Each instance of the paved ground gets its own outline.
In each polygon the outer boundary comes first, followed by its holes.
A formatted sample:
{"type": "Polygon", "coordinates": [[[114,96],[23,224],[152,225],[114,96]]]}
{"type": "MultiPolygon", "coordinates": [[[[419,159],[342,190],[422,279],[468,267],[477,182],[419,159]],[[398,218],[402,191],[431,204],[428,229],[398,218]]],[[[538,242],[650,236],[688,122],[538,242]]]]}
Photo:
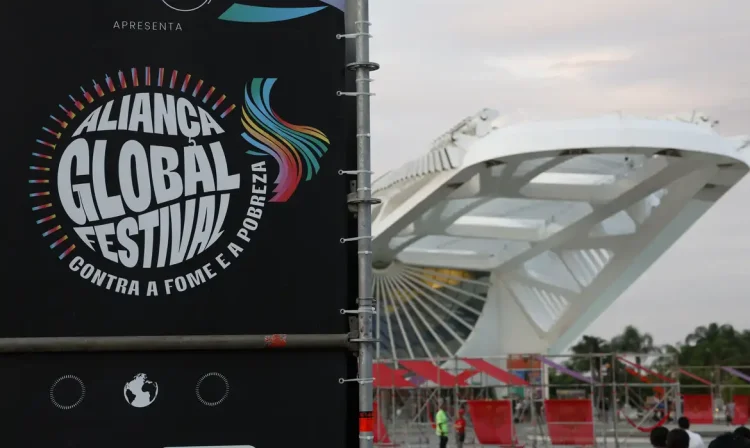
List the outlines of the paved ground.
{"type": "MultiPolygon", "coordinates": [[[[428,444],[424,443],[418,444],[399,444],[397,448],[438,448],[439,445],[437,439],[428,444]]],[[[620,443],[619,448],[638,447],[650,447],[648,440],[644,438],[640,438],[639,440],[626,443],[620,443]]],[[[558,446],[550,445],[539,442],[536,446],[536,448],[572,448],[568,446],[558,446]]],[[[464,448],[491,448],[486,445],[470,444],[465,443],[464,448]]],[[[614,442],[610,440],[607,444],[599,442],[598,447],[609,447],[616,448],[614,442]]],[[[534,448],[534,445],[530,442],[523,446],[526,448],[534,448]]],[[[448,447],[451,448],[455,447],[455,443],[453,441],[449,441],[448,447]]],[[[713,439],[704,439],[707,446],[713,439]]]]}
{"type": "MultiPolygon", "coordinates": [[[[601,424],[597,426],[596,431],[597,447],[616,447],[615,440],[615,431],[620,448],[650,446],[648,440],[648,434],[637,430],[624,422],[618,426],[616,432],[611,424],[607,425],[601,424]]],[[[407,427],[389,427],[389,433],[391,440],[402,448],[413,448],[438,447],[438,441],[428,424],[407,427]]],[[[516,429],[519,436],[519,442],[530,448],[535,446],[541,448],[557,448],[549,444],[545,428],[543,433],[530,424],[519,424],[516,429]]],[[[717,436],[729,431],[733,431],[737,427],[722,425],[694,425],[693,430],[703,436],[706,446],[717,436]]],[[[469,431],[464,446],[468,448],[473,448],[483,446],[476,443],[473,432],[469,431]]],[[[448,447],[455,447],[455,442],[451,436],[448,447]]],[[[676,425],[666,425],[670,430],[676,425]]]]}
{"type": "MultiPolygon", "coordinates": [[[[700,434],[705,438],[709,437],[713,438],[724,433],[733,431],[738,426],[730,426],[718,424],[711,424],[707,425],[692,425],[691,430],[700,434]]],[[[638,432],[630,425],[620,423],[617,428],[618,435],[627,434],[631,432],[638,432]]],[[[613,434],[616,430],[609,425],[606,429],[608,435],[613,434]]],[[[664,426],[670,429],[677,428],[676,424],[669,424],[664,426]]],[[[644,436],[648,436],[648,433],[640,433],[644,436]]],[[[647,424],[643,426],[649,426],[647,424]]]]}

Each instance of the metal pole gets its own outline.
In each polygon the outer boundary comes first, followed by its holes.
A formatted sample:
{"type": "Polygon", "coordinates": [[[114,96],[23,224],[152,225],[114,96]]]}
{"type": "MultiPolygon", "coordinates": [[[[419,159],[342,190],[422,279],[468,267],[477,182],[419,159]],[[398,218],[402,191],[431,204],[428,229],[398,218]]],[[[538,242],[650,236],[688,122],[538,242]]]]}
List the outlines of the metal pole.
{"type": "Polygon", "coordinates": [[[303,334],[299,335],[276,334],[272,335],[206,335],[170,336],[64,337],[20,338],[0,338],[0,353],[88,352],[157,351],[186,350],[250,350],[275,349],[299,350],[339,349],[351,347],[352,334],[303,334]]]}
{"type": "MultiPolygon", "coordinates": [[[[531,404],[529,412],[532,425],[534,425],[532,445],[533,448],[537,447],[538,439],[540,435],[544,444],[546,447],[546,442],[544,438],[544,433],[540,433],[539,429],[541,428],[540,420],[540,416],[537,415],[536,408],[536,404],[534,400],[536,394],[533,382],[530,382],[528,390],[524,385],[524,393],[522,398],[526,399],[526,394],[529,393],[529,400],[531,404]]],[[[521,407],[522,411],[519,417],[519,422],[523,415],[523,404],[521,407]]],[[[540,380],[544,380],[541,377],[540,380]]],[[[531,366],[533,366],[532,362],[531,366]]]]}
{"type": "MultiPolygon", "coordinates": [[[[590,385],[590,398],[592,406],[592,416],[595,416],[592,420],[592,431],[595,435],[595,441],[594,446],[598,446],[598,443],[596,439],[596,424],[597,420],[605,416],[603,400],[601,402],[597,401],[596,392],[596,383],[598,376],[595,370],[595,364],[594,357],[590,355],[589,360],[591,377],[593,381],[590,385]]],[[[606,437],[606,429],[604,433],[606,437]]],[[[599,373],[602,371],[599,368],[599,373]]],[[[598,398],[603,399],[602,396],[598,398]]]]}
{"type": "MultiPolygon", "coordinates": [[[[606,402],[605,376],[603,372],[602,373],[606,357],[601,355],[597,355],[598,377],[598,392],[599,398],[602,402],[606,402]]],[[[605,424],[602,429],[603,437],[603,446],[608,446],[607,433],[607,425],[605,424]]],[[[605,412],[605,423],[608,423],[609,417],[605,412]]],[[[615,405],[612,402],[610,406],[611,407],[615,405]]]]}
{"type": "MultiPolygon", "coordinates": [[[[675,420],[679,419],[682,415],[682,393],[680,389],[681,379],[680,373],[681,369],[679,362],[679,357],[677,353],[672,354],[674,362],[675,374],[674,373],[675,385],[674,384],[675,392],[674,402],[675,412],[675,420]]],[[[711,387],[711,392],[713,396],[713,387],[711,387]]],[[[712,402],[712,408],[713,406],[713,400],[712,402]]]]}
{"type": "Polygon", "coordinates": [[[612,370],[612,386],[611,403],[613,427],[613,435],[616,448],[619,448],[618,423],[618,417],[617,394],[616,388],[617,384],[616,378],[617,366],[617,353],[612,353],[611,372],[612,370]]]}
{"type": "MultiPolygon", "coordinates": [[[[375,344],[373,333],[372,311],[374,307],[373,294],[372,247],[372,206],[375,202],[371,195],[370,101],[370,71],[378,68],[376,64],[371,63],[369,59],[369,0],[356,0],[354,16],[355,48],[355,62],[347,67],[355,71],[356,98],[357,178],[358,274],[359,341],[358,363],[359,377],[365,379],[373,377],[373,359],[375,344]]],[[[359,408],[360,416],[372,415],[373,407],[373,384],[368,381],[360,381],[359,386],[359,408]]],[[[360,448],[372,448],[374,443],[373,427],[360,427],[360,448]]]]}
{"type": "MultiPolygon", "coordinates": [[[[459,413],[459,409],[461,405],[459,398],[459,385],[457,381],[454,384],[454,423],[458,419],[459,413]]],[[[453,358],[454,364],[454,368],[453,375],[457,376],[459,372],[458,362],[458,358],[454,354],[453,358]]],[[[454,432],[457,441],[457,433],[455,430],[455,424],[454,427],[454,432]]]]}

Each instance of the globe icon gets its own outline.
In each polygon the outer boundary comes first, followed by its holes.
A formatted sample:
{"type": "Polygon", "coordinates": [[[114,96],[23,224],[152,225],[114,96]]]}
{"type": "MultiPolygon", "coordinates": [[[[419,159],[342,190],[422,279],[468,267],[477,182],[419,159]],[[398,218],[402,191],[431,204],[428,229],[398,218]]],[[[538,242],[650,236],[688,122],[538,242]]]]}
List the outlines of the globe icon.
{"type": "Polygon", "coordinates": [[[139,373],[130,381],[125,384],[124,389],[124,394],[126,402],[130,405],[136,408],[144,408],[152,404],[155,400],[158,394],[158,383],[148,380],[146,373],[139,373]]]}

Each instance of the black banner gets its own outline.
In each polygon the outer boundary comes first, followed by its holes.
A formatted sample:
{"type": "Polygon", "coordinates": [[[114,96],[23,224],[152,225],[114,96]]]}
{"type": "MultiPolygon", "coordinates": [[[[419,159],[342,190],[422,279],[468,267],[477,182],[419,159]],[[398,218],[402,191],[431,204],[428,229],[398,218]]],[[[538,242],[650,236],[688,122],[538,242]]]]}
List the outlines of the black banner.
{"type": "Polygon", "coordinates": [[[113,448],[220,447],[226,446],[259,448],[313,446],[340,447],[356,445],[356,436],[344,430],[347,419],[356,418],[356,411],[346,406],[348,386],[338,384],[337,379],[346,376],[345,357],[354,358],[344,353],[298,353],[293,356],[283,353],[194,353],[105,354],[22,355],[2,358],[0,370],[0,413],[3,423],[0,427],[0,447],[113,448]]]}
{"type": "MultiPolygon", "coordinates": [[[[338,242],[351,234],[353,221],[345,203],[350,181],[337,171],[353,167],[352,119],[345,114],[354,104],[335,94],[352,83],[346,72],[345,41],[335,37],[344,32],[344,0],[41,0],[7,2],[2,13],[4,109],[5,156],[1,179],[5,199],[0,337],[310,333],[347,333],[347,323],[337,310],[351,307],[355,285],[355,246],[338,242]]],[[[213,446],[292,447],[313,443],[335,448],[357,444],[355,386],[337,384],[338,378],[356,377],[355,357],[345,353],[215,352],[84,353],[0,355],[0,447],[152,448],[213,446]]]]}
{"type": "Polygon", "coordinates": [[[345,89],[344,41],[335,37],[344,31],[343,0],[132,0],[116,2],[98,0],[52,1],[12,1],[3,6],[5,113],[5,158],[2,169],[5,205],[3,292],[0,302],[0,333],[1,337],[247,333],[339,333],[348,330],[337,309],[346,308],[351,246],[338,243],[348,233],[348,179],[337,171],[352,166],[345,153],[345,102],[336,92],[345,89]]]}

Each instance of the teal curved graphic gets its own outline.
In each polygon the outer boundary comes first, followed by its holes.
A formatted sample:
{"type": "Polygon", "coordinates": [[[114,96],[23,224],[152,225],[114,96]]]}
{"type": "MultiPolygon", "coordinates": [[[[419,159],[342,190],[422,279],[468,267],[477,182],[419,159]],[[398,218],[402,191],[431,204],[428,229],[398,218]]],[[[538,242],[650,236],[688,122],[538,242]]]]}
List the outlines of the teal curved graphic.
{"type": "Polygon", "coordinates": [[[277,80],[276,78],[254,78],[245,88],[245,100],[241,119],[244,130],[241,137],[253,148],[245,150],[247,154],[258,156],[271,156],[279,165],[279,174],[275,182],[274,195],[269,202],[285,202],[289,200],[302,182],[311,180],[321,169],[320,160],[329,148],[330,140],[321,130],[308,126],[292,124],[286,121],[273,110],[270,99],[272,89],[277,80]]]}
{"type": "Polygon", "coordinates": [[[319,0],[328,6],[287,8],[285,7],[269,7],[248,5],[236,3],[227,9],[219,18],[221,20],[246,23],[267,23],[291,20],[307,16],[318,12],[330,6],[343,12],[344,8],[345,0],[319,0]]]}
{"type": "Polygon", "coordinates": [[[278,8],[254,6],[248,5],[234,4],[219,17],[220,20],[249,23],[261,23],[276,22],[290,20],[306,16],[317,12],[326,8],[325,6],[319,7],[295,8],[278,8]]]}

